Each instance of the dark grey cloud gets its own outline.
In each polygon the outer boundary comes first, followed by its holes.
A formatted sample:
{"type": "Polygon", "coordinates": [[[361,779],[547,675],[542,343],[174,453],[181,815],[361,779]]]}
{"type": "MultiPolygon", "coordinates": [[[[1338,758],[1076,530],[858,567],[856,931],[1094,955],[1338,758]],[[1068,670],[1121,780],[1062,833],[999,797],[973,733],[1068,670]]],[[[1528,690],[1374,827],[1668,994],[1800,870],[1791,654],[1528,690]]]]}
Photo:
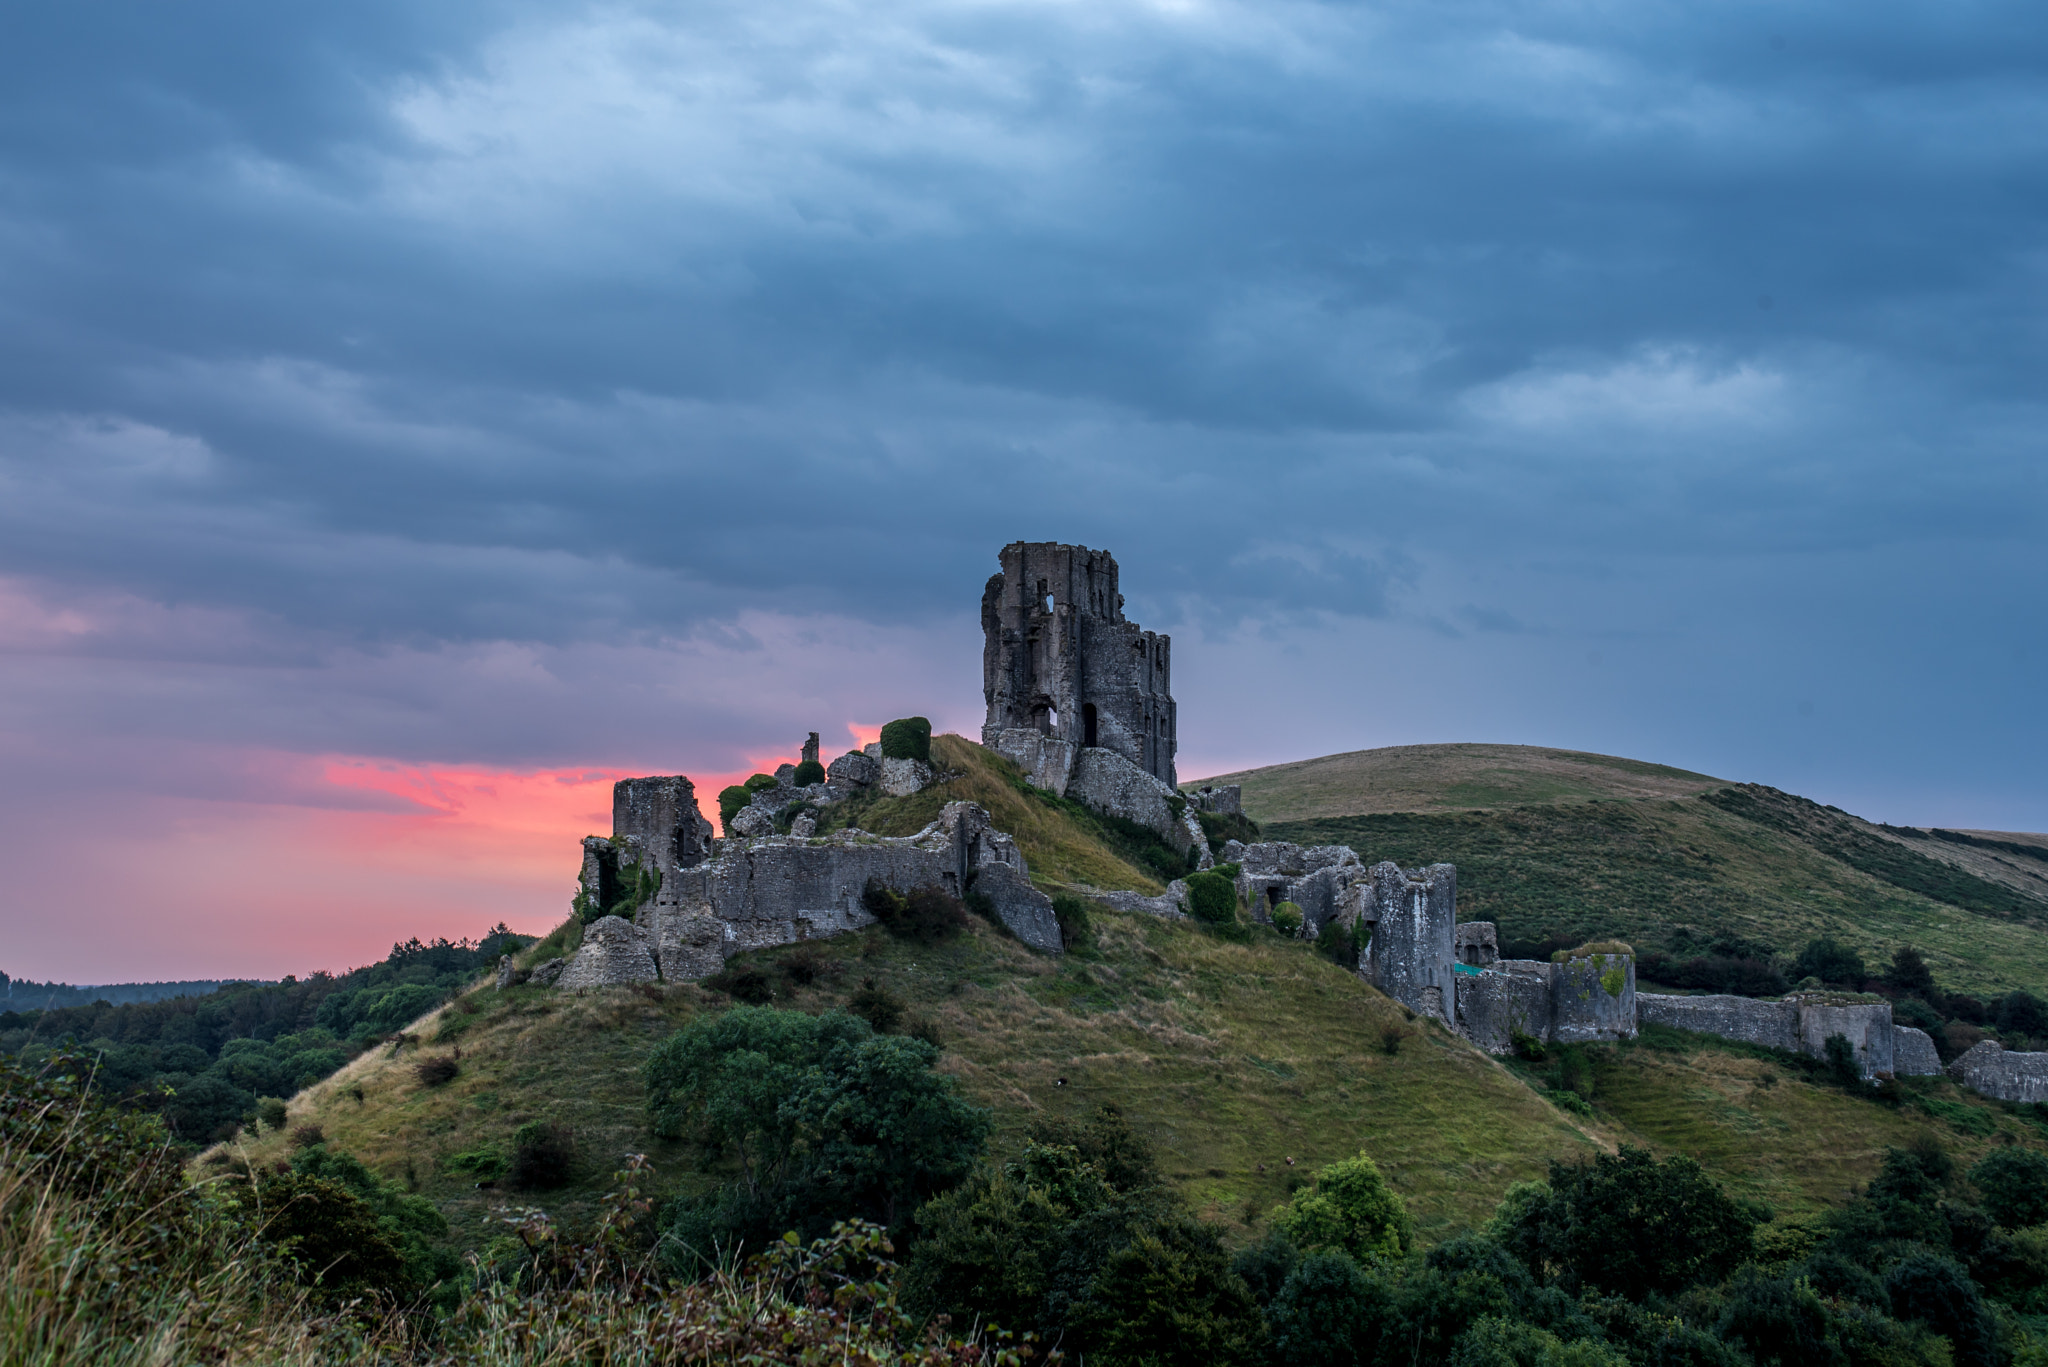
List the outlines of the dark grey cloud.
{"type": "MultiPolygon", "coordinates": [[[[817,7],[806,3],[562,5],[464,3],[308,12],[246,4],[53,6],[0,19],[0,569],[56,603],[126,597],[236,625],[123,642],[121,659],[196,654],[246,665],[252,718],[266,678],[329,704],[276,710],[266,744],[562,758],[577,734],[533,725],[534,697],[463,711],[457,661],[505,643],[550,655],[604,644],[657,653],[731,633],[746,612],[951,633],[1007,539],[1058,537],[1117,549],[1135,614],[1198,639],[1364,639],[1380,630],[1586,659],[1585,639],[1696,639],[1711,662],[1757,648],[1828,671],[1814,623],[1856,622],[1851,644],[1918,622],[1887,666],[1833,684],[1965,706],[1945,661],[1974,641],[2037,630],[2044,512],[2039,376],[2048,370],[2048,34],[2025,5],[1809,4],[1611,10],[1564,4],[817,7]],[[425,660],[417,709],[368,707],[363,659],[425,660]]],[[[2008,659],[1981,710],[2040,752],[2008,659]]],[[[1497,674],[1499,726],[1527,720],[1527,663],[1497,674]]],[[[1588,713],[1589,730],[1662,710],[1649,689],[1588,713]]],[[[1774,697],[1753,668],[1702,697],[1774,697]]],[[[1705,729],[1752,733],[1733,701],[1705,729]]],[[[743,708],[692,724],[703,745],[743,708]]]]}

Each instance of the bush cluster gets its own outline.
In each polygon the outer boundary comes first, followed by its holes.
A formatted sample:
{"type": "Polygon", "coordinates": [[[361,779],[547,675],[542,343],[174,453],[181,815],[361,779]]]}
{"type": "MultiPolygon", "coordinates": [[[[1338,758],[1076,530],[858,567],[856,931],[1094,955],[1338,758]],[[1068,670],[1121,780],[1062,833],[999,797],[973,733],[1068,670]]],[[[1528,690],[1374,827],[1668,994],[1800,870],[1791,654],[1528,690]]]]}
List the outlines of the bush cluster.
{"type": "Polygon", "coordinates": [[[715,1191],[677,1200],[666,1216],[665,1256],[685,1270],[716,1262],[721,1255],[759,1249],[784,1230],[824,1232],[836,1221],[859,1218],[902,1231],[923,1201],[952,1185],[969,1171],[992,1125],[988,1113],[962,1100],[952,1079],[932,1071],[940,1051],[923,1039],[878,1035],[866,1022],[843,1012],[820,1016],[743,1006],[684,1028],[657,1047],[645,1070],[649,1116],[658,1134],[694,1140],[710,1157],[735,1157],[741,1175],[715,1191]]]}
{"type": "Polygon", "coordinates": [[[871,878],[863,891],[863,906],[893,937],[919,943],[935,943],[952,937],[967,926],[966,909],[960,900],[936,885],[926,885],[901,894],[876,878],[871,878]]]}
{"type": "Polygon", "coordinates": [[[892,721],[884,725],[879,736],[881,753],[884,758],[911,759],[930,764],[931,724],[927,718],[911,717],[892,721]]]}
{"type": "Polygon", "coordinates": [[[796,766],[792,779],[793,784],[799,788],[825,782],[827,777],[824,765],[817,760],[805,760],[796,766]]]}
{"type": "Polygon", "coordinates": [[[1231,880],[1213,872],[1200,872],[1188,876],[1186,880],[1188,913],[1195,919],[1211,925],[1231,925],[1237,922],[1238,899],[1236,889],[1231,880]]]}
{"type": "Polygon", "coordinates": [[[572,1177],[576,1152],[573,1132],[565,1125],[545,1120],[534,1120],[524,1124],[515,1132],[510,1160],[506,1172],[506,1180],[514,1187],[536,1190],[554,1189],[566,1185],[572,1177]]]}

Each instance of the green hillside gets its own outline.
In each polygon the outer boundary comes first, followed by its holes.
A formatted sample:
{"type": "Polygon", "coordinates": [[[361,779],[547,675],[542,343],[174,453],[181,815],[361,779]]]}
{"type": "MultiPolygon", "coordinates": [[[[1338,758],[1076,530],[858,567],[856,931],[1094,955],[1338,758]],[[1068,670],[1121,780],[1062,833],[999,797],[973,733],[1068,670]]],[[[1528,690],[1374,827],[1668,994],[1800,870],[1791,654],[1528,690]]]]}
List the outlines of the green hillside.
{"type": "Polygon", "coordinates": [[[1901,944],[1918,947],[1945,988],[1990,995],[2048,986],[2048,851],[2023,837],[1975,837],[1882,827],[1784,793],[1611,757],[1511,746],[1414,746],[1336,756],[1226,776],[1243,786],[1247,812],[1275,839],[1354,846],[1369,863],[1388,858],[1407,866],[1442,861],[1459,866],[1460,918],[1494,920],[1505,938],[1523,943],[1619,936],[1641,949],[1693,956],[1724,947],[1790,957],[1814,937],[1832,936],[1882,965],[1901,944]]]}
{"type": "MultiPolygon", "coordinates": [[[[1884,1148],[1933,1129],[1964,1158],[2008,1137],[2040,1143],[2035,1123],[1934,1080],[1913,1083],[1901,1104],[1883,1105],[1823,1085],[1801,1064],[1668,1034],[1633,1046],[1592,1050],[1591,1109],[1583,1115],[1554,1103],[1541,1068],[1503,1064],[1423,1022],[1305,945],[1260,930],[1240,945],[1191,924],[1096,908],[1089,942],[1059,960],[1040,957],[983,923],[936,947],[893,940],[882,929],[749,955],[782,1006],[813,1012],[841,1007],[867,982],[902,999],[909,1021],[927,1021],[968,1096],[995,1111],[1001,1151],[1039,1114],[1084,1116],[1105,1101],[1119,1105],[1158,1152],[1163,1169],[1203,1212],[1247,1237],[1305,1172],[1364,1148],[1381,1163],[1429,1243],[1484,1220],[1510,1182],[1541,1175],[1547,1161],[1630,1143],[1694,1155],[1732,1189],[1794,1215],[1836,1202],[1875,1172],[1884,1148]]],[[[506,1205],[540,1205],[571,1225],[593,1218],[608,1173],[632,1151],[650,1155],[665,1193],[711,1185],[726,1176],[687,1145],[654,1138],[642,1110],[640,1068],[655,1044],[680,1025],[733,1001],[713,986],[685,984],[570,994],[529,987],[475,989],[411,1027],[414,1044],[379,1046],[293,1100],[287,1129],[310,1125],[385,1176],[432,1198],[450,1216],[452,1244],[470,1249],[492,1238],[491,1211],[506,1205]],[[517,1192],[476,1186],[529,1120],[566,1123],[576,1135],[575,1181],[561,1191],[517,1192]],[[430,1087],[417,1068],[428,1057],[455,1061],[455,1079],[430,1087]]],[[[912,830],[951,795],[989,802],[1046,883],[1145,886],[1137,845],[1120,854],[1082,813],[1020,788],[1002,760],[951,736],[934,746],[953,779],[937,791],[870,807],[862,821],[912,830]]],[[[234,1146],[259,1168],[287,1156],[287,1134],[267,1131],[234,1146]]],[[[573,924],[525,954],[529,961],[573,947],[579,930],[573,924]]],[[[204,1172],[226,1160],[220,1149],[199,1162],[204,1172]]]]}
{"type": "Polygon", "coordinates": [[[1202,779],[1200,783],[1240,785],[1248,814],[1262,823],[1373,813],[1482,808],[1692,796],[1724,785],[1725,781],[1683,770],[1616,757],[1527,746],[1476,744],[1435,744],[1391,747],[1320,757],[1202,779]]]}

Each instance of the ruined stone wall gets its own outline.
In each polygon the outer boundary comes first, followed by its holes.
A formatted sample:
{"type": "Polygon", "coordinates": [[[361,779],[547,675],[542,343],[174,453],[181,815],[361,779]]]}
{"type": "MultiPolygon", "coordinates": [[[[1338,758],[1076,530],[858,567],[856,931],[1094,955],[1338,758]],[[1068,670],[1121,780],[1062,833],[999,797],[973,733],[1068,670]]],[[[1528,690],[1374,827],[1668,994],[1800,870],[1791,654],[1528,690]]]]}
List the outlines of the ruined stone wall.
{"type": "Polygon", "coordinates": [[[949,803],[938,820],[913,837],[889,838],[845,830],[822,837],[776,836],[727,839],[717,857],[680,872],[638,916],[638,923],[651,939],[663,979],[698,978],[716,970],[723,957],[753,949],[839,934],[873,924],[862,897],[871,878],[899,892],[935,884],[956,896],[978,891],[988,896],[999,921],[1028,945],[1055,954],[1063,948],[1049,898],[1031,886],[1025,861],[1010,836],[991,827],[986,812],[974,803],[949,803]]]}
{"type": "Polygon", "coordinates": [[[1462,964],[1483,968],[1499,961],[1497,926],[1494,922],[1483,922],[1458,923],[1454,931],[1454,950],[1457,961],[1462,964]]]}
{"type": "Polygon", "coordinates": [[[1931,1038],[1925,1031],[1913,1027],[1894,1024],[1894,1061],[1896,1074],[1902,1076],[1927,1076],[1938,1075],[1944,1071],[1939,1059],[1939,1054],[1931,1038]]]}
{"type": "Polygon", "coordinates": [[[1767,1001],[1722,994],[1694,996],[1638,994],[1638,1023],[1653,1023],[1789,1051],[1799,1050],[1800,1042],[1797,1004],[1790,1001],[1767,1001]]]}
{"type": "Polygon", "coordinates": [[[1553,965],[1552,1039],[1565,1043],[1604,1041],[1634,1038],[1637,1033],[1638,1010],[1633,954],[1596,952],[1553,965]]]}
{"type": "Polygon", "coordinates": [[[1000,551],[1001,572],[989,580],[983,595],[985,720],[982,743],[999,751],[1002,732],[1021,729],[1052,735],[1080,747],[1097,746],[1115,751],[1168,785],[1174,785],[1177,718],[1170,687],[1170,640],[1124,619],[1115,558],[1107,552],[1066,544],[1016,542],[1000,551]]]}
{"type": "Polygon", "coordinates": [[[656,776],[619,780],[613,790],[613,836],[636,839],[642,852],[651,856],[665,881],[680,868],[692,867],[708,856],[713,829],[700,813],[691,781],[684,776],[656,776]]]}
{"type": "Polygon", "coordinates": [[[1271,909],[1280,902],[1292,901],[1303,909],[1305,937],[1313,939],[1333,917],[1348,925],[1371,897],[1368,874],[1355,851],[1346,846],[1303,847],[1289,842],[1261,842],[1249,845],[1233,840],[1224,845],[1221,862],[1239,866],[1236,888],[1252,919],[1269,924],[1271,909]]]}
{"type": "Polygon", "coordinates": [[[1839,1004],[1813,999],[1798,998],[1800,1049],[1814,1058],[1826,1058],[1825,1040],[1836,1033],[1845,1037],[1854,1049],[1860,1075],[1867,1077],[1889,1077],[1895,1074],[1895,1048],[1892,1009],[1888,1002],[1839,1004]]]}
{"type": "Polygon", "coordinates": [[[1661,1024],[1825,1059],[1827,1038],[1841,1034],[1853,1047],[1860,1075],[1866,1078],[1932,1074],[1940,1069],[1931,1039],[1923,1032],[1896,1024],[1888,1001],[1847,1001],[1816,994],[1797,995],[1774,1001],[1723,995],[1689,996],[1642,994],[1636,998],[1639,1022],[1661,1024]]]}
{"type": "Polygon", "coordinates": [[[1499,960],[1476,974],[1454,970],[1458,1032],[1481,1049],[1496,1054],[1512,1053],[1514,1036],[1518,1033],[1540,1040],[1552,1039],[1553,979],[1556,966],[1546,962],[1522,960],[1499,960]]]}
{"type": "Polygon", "coordinates": [[[1986,1040],[1972,1047],[1951,1064],[1948,1071],[1956,1081],[1992,1098],[2017,1102],[2048,1102],[2048,1053],[2006,1051],[1995,1041],[1986,1040]]]}
{"type": "Polygon", "coordinates": [[[1391,862],[1382,862],[1369,869],[1372,903],[1366,914],[1374,921],[1363,968],[1369,981],[1409,1008],[1452,1025],[1456,1007],[1453,974],[1456,909],[1456,871],[1453,865],[1440,863],[1408,872],[1391,862]]]}

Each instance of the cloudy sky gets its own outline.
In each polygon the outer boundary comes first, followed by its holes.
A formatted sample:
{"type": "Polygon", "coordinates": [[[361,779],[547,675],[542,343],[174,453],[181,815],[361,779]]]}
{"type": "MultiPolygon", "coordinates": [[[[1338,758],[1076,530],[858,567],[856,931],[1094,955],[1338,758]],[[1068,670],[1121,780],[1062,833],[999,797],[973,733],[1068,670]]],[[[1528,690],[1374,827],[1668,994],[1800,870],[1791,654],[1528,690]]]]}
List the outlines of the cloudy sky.
{"type": "Polygon", "coordinates": [[[911,711],[971,735],[980,722],[978,593],[1005,541],[1055,538],[1114,550],[1133,617],[1174,637],[1184,776],[1415,740],[1528,742],[1623,754],[1771,784],[1892,822],[2048,830],[2044,407],[2048,336],[2048,26],[2030,3],[1244,2],[758,0],[588,4],[86,0],[0,14],[0,966],[75,981],[299,972],[372,960],[399,936],[546,928],[565,910],[580,835],[604,828],[613,776],[685,771],[705,786],[787,757],[811,728],[834,750],[911,711]]]}

